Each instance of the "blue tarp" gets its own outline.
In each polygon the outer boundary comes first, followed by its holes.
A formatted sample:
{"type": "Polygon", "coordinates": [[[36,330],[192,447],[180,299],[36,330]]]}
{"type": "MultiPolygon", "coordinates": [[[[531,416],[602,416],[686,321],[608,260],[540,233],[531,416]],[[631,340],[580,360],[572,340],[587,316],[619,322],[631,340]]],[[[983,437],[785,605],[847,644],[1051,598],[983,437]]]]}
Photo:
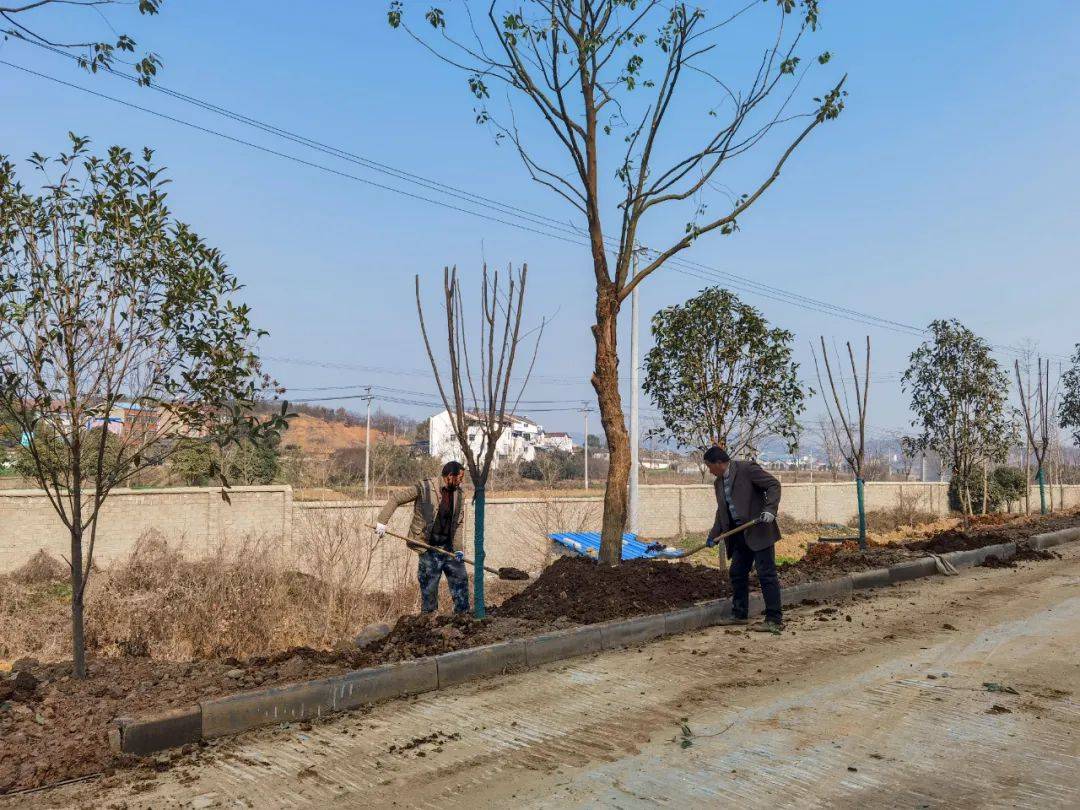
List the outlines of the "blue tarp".
{"type": "MultiPolygon", "coordinates": [[[[557,544],[577,554],[598,560],[600,544],[600,534],[596,532],[560,532],[549,534],[550,539],[557,544]]],[[[647,550],[648,543],[640,542],[635,534],[627,533],[623,535],[622,554],[622,559],[626,560],[642,558],[676,558],[682,556],[683,552],[667,545],[662,550],[647,550]]]]}

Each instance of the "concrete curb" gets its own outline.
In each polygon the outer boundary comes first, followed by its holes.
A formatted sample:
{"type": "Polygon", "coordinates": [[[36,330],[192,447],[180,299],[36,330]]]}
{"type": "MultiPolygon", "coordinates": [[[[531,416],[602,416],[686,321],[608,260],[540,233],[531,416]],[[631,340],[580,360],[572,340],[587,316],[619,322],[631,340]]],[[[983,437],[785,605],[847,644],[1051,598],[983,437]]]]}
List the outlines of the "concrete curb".
{"type": "Polygon", "coordinates": [[[860,572],[855,572],[850,575],[852,581],[853,589],[858,590],[877,588],[886,586],[892,584],[892,580],[889,569],[885,568],[881,568],[860,572]]]}
{"type": "Polygon", "coordinates": [[[676,610],[664,614],[665,634],[670,635],[678,634],[695,630],[705,626],[706,614],[704,606],[700,605],[694,605],[690,607],[676,610]]]}
{"type": "Polygon", "coordinates": [[[803,599],[813,598],[810,594],[812,583],[800,583],[800,584],[785,588],[781,590],[782,605],[786,607],[800,603],[803,599]]]}
{"type": "Polygon", "coordinates": [[[1080,539],[1080,527],[1076,527],[1033,536],[1029,539],[1032,547],[1038,550],[1042,550],[1062,544],[1080,539]]]}
{"type": "Polygon", "coordinates": [[[508,641],[441,654],[435,657],[438,673],[438,688],[444,688],[470,680],[502,673],[511,668],[523,668],[527,666],[526,647],[526,639],[515,639],[508,641]]]}
{"type": "Polygon", "coordinates": [[[816,582],[804,583],[807,587],[802,598],[820,600],[839,599],[850,595],[854,588],[852,579],[849,575],[835,579],[816,582]]]}
{"type": "Polygon", "coordinates": [[[665,634],[665,614],[655,614],[635,618],[604,623],[599,625],[603,649],[608,650],[648,642],[665,634]]]}
{"type": "MultiPolygon", "coordinates": [[[[268,725],[313,718],[335,711],[434,690],[518,668],[528,668],[596,652],[648,642],[659,637],[712,626],[731,615],[730,599],[710,600],[669,612],[575,628],[351,672],[333,677],[246,692],[199,702],[196,706],[142,719],[122,719],[109,732],[110,745],[117,751],[140,755],[268,725]]],[[[831,580],[803,583],[782,590],[785,606],[807,599],[832,600],[848,596],[856,589],[864,589],[936,575],[937,569],[934,559],[927,557],[831,580]]],[[[1016,553],[1016,544],[1009,543],[941,555],[956,567],[972,567],[992,555],[1007,559],[1016,553]]],[[[1041,549],[1080,539],[1080,527],[1031,537],[1031,546],[1041,549]]],[[[750,610],[756,613],[762,609],[761,595],[757,593],[751,595],[750,610]]]]}
{"type": "Polygon", "coordinates": [[[731,616],[731,599],[719,599],[717,600],[710,600],[697,604],[701,607],[703,614],[703,622],[702,627],[711,626],[717,624],[721,621],[731,616]]]}
{"type": "Polygon", "coordinates": [[[600,652],[603,648],[600,628],[596,626],[584,626],[545,634],[525,639],[526,649],[526,665],[531,668],[550,662],[592,653],[600,652]]]}
{"type": "Polygon", "coordinates": [[[145,755],[168,748],[176,747],[197,742],[202,738],[202,720],[201,707],[196,705],[137,720],[121,720],[118,725],[110,729],[109,735],[110,747],[114,752],[138,755],[145,755]]]}
{"type": "Polygon", "coordinates": [[[202,736],[207,739],[238,733],[258,726],[310,719],[334,711],[334,678],[324,678],[231,695],[199,702],[202,712],[202,736]]]}
{"type": "Polygon", "coordinates": [[[930,557],[918,558],[893,565],[888,568],[891,583],[900,583],[937,574],[937,565],[934,559],[930,557]]]}
{"type": "Polygon", "coordinates": [[[978,566],[990,556],[995,556],[1001,559],[1009,559],[1016,555],[1016,543],[1011,543],[986,546],[981,548],[952,552],[942,555],[942,558],[958,569],[978,566]]]}
{"type": "Polygon", "coordinates": [[[331,679],[334,683],[333,690],[334,710],[349,709],[390,699],[436,690],[440,686],[437,659],[429,657],[354,671],[331,679]]]}

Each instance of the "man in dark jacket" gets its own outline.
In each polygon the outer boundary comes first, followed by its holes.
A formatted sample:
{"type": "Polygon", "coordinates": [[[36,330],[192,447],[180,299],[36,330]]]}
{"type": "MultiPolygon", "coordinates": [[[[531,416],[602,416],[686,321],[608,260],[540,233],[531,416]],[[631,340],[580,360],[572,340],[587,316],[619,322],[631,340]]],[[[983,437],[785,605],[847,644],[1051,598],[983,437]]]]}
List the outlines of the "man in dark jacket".
{"type": "Polygon", "coordinates": [[[726,551],[730,562],[729,573],[733,591],[731,624],[748,624],[749,576],[751,568],[756,569],[765,605],[765,620],[750,626],[752,630],[776,632],[782,628],[781,592],[775,561],[775,544],[781,536],[776,520],[781,494],[781,484],[754,461],[732,461],[724,449],[714,446],[705,451],[704,459],[709,471],[715,476],[714,489],[718,506],[714,523],[707,540],[710,547],[715,543],[714,538],[732,529],[757,519],[758,523],[726,539],[726,551]]]}
{"type": "Polygon", "coordinates": [[[445,575],[456,613],[467,613],[469,609],[468,577],[464,562],[463,497],[461,487],[464,477],[464,469],[458,461],[450,461],[443,466],[441,476],[420,481],[415,486],[391,496],[378,515],[375,532],[380,538],[385,535],[389,521],[397,508],[409,503],[413,503],[413,512],[408,533],[409,538],[452,552],[450,556],[409,543],[409,547],[418,553],[418,580],[421,592],[423,614],[434,614],[438,608],[438,590],[441,577],[445,575]]]}

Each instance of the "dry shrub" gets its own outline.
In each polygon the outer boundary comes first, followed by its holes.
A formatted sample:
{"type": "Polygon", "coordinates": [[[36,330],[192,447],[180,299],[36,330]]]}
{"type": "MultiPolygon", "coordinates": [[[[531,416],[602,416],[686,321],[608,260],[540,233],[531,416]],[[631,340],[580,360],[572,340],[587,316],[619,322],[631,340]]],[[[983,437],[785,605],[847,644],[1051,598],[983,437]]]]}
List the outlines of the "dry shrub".
{"type": "Polygon", "coordinates": [[[221,545],[210,557],[187,560],[179,548],[153,532],[141,537],[129,557],[115,564],[97,580],[88,604],[87,639],[101,653],[149,656],[177,660],[263,655],[292,647],[328,647],[355,634],[365,623],[393,618],[412,607],[416,597],[415,586],[410,594],[365,592],[363,588],[369,568],[352,556],[358,537],[342,528],[309,538],[304,544],[301,571],[266,537],[249,537],[221,545]]]}
{"type": "Polygon", "coordinates": [[[248,538],[232,546],[222,545],[212,556],[191,562],[183,557],[180,545],[171,545],[160,535],[150,531],[141,537],[127,558],[114,564],[93,585],[87,612],[87,643],[100,651],[174,659],[200,658],[268,651],[272,638],[294,639],[295,615],[289,615],[290,592],[304,593],[305,583],[283,575],[266,542],[248,538]]]}
{"type": "Polygon", "coordinates": [[[417,609],[418,593],[415,580],[416,555],[404,547],[403,542],[390,537],[379,538],[350,510],[309,510],[296,529],[295,552],[301,569],[320,583],[320,589],[312,598],[323,618],[323,638],[340,637],[340,628],[358,628],[370,622],[388,620],[417,609]]]}
{"type": "Polygon", "coordinates": [[[66,580],[70,573],[67,565],[49,554],[45,549],[41,549],[25,563],[8,576],[11,581],[25,585],[43,584],[66,580]]]}
{"type": "MultiPolygon", "coordinates": [[[[908,494],[900,493],[897,505],[886,509],[867,511],[866,516],[867,531],[878,534],[883,534],[896,531],[901,528],[914,527],[925,524],[933,523],[938,520],[939,516],[923,507],[923,496],[919,494],[908,494]]],[[[855,517],[848,525],[857,528],[859,519],[855,517]]]]}
{"type": "Polygon", "coordinates": [[[514,563],[533,571],[543,569],[551,562],[553,555],[552,544],[547,535],[556,532],[576,532],[597,531],[602,515],[602,501],[598,499],[574,500],[553,498],[521,504],[519,518],[525,530],[535,535],[536,549],[531,559],[514,563]]]}
{"type": "Polygon", "coordinates": [[[67,566],[41,550],[17,570],[7,575],[0,576],[0,659],[13,659],[24,656],[52,658],[67,654],[70,646],[70,589],[67,566]]]}

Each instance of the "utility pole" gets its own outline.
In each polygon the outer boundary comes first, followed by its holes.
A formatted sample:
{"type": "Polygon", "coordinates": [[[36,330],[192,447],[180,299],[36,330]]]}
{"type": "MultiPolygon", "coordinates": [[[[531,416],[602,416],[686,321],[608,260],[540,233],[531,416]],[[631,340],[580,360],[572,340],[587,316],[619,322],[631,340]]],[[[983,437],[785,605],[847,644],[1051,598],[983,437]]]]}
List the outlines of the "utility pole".
{"type": "Polygon", "coordinates": [[[364,484],[364,495],[366,500],[369,494],[370,451],[371,447],[371,404],[372,400],[371,387],[367,386],[364,398],[367,404],[365,455],[364,484]]]}
{"type": "MultiPolygon", "coordinates": [[[[629,522],[630,532],[636,535],[639,529],[639,450],[640,446],[639,399],[639,306],[638,296],[640,285],[633,287],[631,298],[631,381],[630,450],[631,454],[629,488],[629,522]]],[[[637,272],[637,254],[635,250],[632,260],[634,277],[637,272]]]]}
{"type": "Polygon", "coordinates": [[[588,416],[590,412],[590,407],[588,403],[584,402],[581,411],[584,415],[584,445],[583,449],[584,459],[584,489],[589,490],[589,443],[588,420],[588,416]]]}

